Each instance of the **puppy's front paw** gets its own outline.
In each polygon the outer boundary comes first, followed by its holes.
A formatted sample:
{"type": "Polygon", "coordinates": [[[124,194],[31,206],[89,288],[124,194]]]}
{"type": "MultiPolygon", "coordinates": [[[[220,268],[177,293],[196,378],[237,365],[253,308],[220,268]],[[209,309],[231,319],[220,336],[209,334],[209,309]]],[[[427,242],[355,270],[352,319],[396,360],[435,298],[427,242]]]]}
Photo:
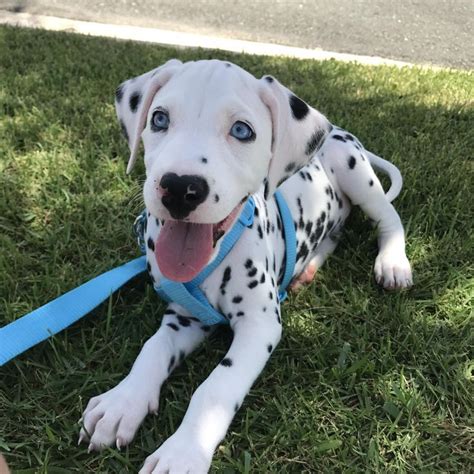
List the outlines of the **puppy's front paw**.
{"type": "Polygon", "coordinates": [[[142,388],[130,385],[126,379],[115,387],[101,395],[91,398],[81,418],[82,424],[79,437],[79,444],[84,440],[89,440],[89,451],[102,449],[115,443],[118,449],[129,444],[133,438],[137,429],[148,412],[156,412],[158,408],[158,394],[149,394],[142,388]]]}
{"type": "Polygon", "coordinates": [[[210,468],[212,457],[212,452],[207,454],[192,436],[182,434],[177,431],[174,435],[167,439],[152,455],[148,456],[139,474],[206,474],[210,468]]]}
{"type": "Polygon", "coordinates": [[[409,261],[404,253],[399,254],[390,252],[385,252],[383,253],[379,253],[375,261],[374,270],[376,281],[386,289],[391,290],[408,288],[413,285],[412,271],[409,261]]]}

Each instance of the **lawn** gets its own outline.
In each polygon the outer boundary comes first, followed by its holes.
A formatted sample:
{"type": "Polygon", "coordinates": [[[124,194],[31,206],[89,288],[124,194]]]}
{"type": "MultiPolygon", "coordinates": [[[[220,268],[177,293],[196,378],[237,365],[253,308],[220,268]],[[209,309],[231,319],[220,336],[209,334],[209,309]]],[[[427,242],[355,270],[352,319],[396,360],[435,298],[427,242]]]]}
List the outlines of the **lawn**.
{"type": "MultiPolygon", "coordinates": [[[[474,357],[473,352],[473,220],[474,78],[468,72],[364,66],[333,61],[320,62],[251,56],[204,50],[181,50],[141,44],[3,27],[0,31],[0,325],[6,324],[96,275],[139,254],[130,227],[143,205],[139,188],[143,180],[143,165],[131,176],[124,175],[128,150],[116,122],[113,101],[115,87],[122,81],[156,66],[174,56],[184,60],[216,57],[236,62],[257,76],[272,74],[339,125],[356,134],[369,149],[397,164],[404,176],[405,186],[395,204],[406,226],[408,255],[414,267],[415,287],[403,293],[387,293],[375,285],[371,271],[376,254],[376,234],[359,210],[351,216],[342,243],[317,276],[314,283],[284,304],[284,338],[234,420],[214,459],[213,471],[222,473],[411,472],[467,472],[472,470],[474,357]]],[[[158,328],[163,308],[145,277],[139,277],[79,323],[0,368],[0,450],[17,473],[134,472],[151,452],[178,427],[193,391],[221,359],[232,337],[226,329],[219,330],[172,374],[162,391],[159,415],[147,418],[129,449],[88,454],[86,446],[77,447],[78,419],[89,398],[114,386],[125,375],[146,339],[158,328]]]]}

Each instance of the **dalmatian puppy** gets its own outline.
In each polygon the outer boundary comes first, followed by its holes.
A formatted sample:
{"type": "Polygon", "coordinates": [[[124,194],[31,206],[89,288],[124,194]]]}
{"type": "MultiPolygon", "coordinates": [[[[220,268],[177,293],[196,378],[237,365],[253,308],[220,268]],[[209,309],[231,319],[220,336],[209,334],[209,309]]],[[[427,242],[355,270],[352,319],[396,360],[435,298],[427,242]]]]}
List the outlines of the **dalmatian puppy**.
{"type": "MultiPolygon", "coordinates": [[[[232,226],[248,196],[252,195],[256,203],[254,221],[215,271],[204,281],[201,288],[211,304],[227,318],[235,336],[226,355],[194,394],[180,427],[145,462],[140,473],[204,473],[209,470],[214,450],[224,437],[233,417],[280,340],[282,329],[278,290],[285,268],[285,245],[283,227],[273,194],[277,186],[284,196],[293,217],[298,242],[293,286],[308,282],[337,243],[337,238],[352,205],[358,205],[377,224],[379,251],[374,268],[376,281],[388,289],[405,288],[412,284],[411,268],[405,253],[404,231],[399,216],[390,202],[401,190],[401,175],[394,166],[367,151],[352,134],[331,125],[326,118],[269,75],[258,79],[234,64],[214,60],[182,63],[173,59],[150,72],[124,82],[116,91],[117,115],[131,150],[128,172],[133,168],[143,139],[146,171],[144,198],[148,214],[146,233],[148,270],[154,283],[163,277],[181,282],[190,280],[210,262],[219,250],[222,238],[232,226]],[[393,185],[386,195],[371,165],[389,174],[393,185]]],[[[145,416],[158,410],[160,388],[170,374],[210,333],[212,329],[176,303],[171,303],[166,310],[159,330],[146,342],[128,375],[115,388],[91,399],[83,414],[79,442],[88,441],[90,451],[115,444],[118,449],[130,443],[145,416]]]]}

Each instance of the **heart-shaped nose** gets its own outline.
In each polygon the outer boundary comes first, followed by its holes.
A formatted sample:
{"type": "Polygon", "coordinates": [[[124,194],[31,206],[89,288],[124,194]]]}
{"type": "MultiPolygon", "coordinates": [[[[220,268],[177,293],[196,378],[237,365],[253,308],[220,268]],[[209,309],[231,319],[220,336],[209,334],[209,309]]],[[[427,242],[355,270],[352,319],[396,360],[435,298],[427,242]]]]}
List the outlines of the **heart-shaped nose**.
{"type": "Polygon", "coordinates": [[[161,179],[159,183],[164,192],[161,200],[163,204],[168,210],[174,219],[182,219],[187,216],[206,200],[209,193],[209,185],[205,179],[196,175],[185,175],[179,176],[174,173],[166,173],[161,179]]]}

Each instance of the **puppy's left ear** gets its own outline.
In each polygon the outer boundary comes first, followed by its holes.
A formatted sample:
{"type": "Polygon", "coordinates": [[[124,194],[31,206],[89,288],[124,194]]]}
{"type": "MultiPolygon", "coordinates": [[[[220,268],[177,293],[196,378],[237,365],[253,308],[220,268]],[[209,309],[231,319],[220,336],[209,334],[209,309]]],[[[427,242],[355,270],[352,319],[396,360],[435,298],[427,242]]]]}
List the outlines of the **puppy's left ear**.
{"type": "Polygon", "coordinates": [[[316,151],[320,148],[326,136],[331,131],[332,126],[325,116],[307,104],[271,76],[264,76],[259,82],[259,93],[262,100],[270,111],[272,122],[272,156],[269,167],[265,189],[265,198],[267,199],[272,196],[278,186],[302,167],[307,164],[316,151]]]}
{"type": "Polygon", "coordinates": [[[161,87],[163,87],[176,71],[182,66],[182,62],[176,59],[171,59],[164,64],[146,73],[128,80],[123,83],[117,88],[115,102],[117,116],[131,152],[127,168],[127,174],[131,172],[137,157],[142,133],[144,128],[146,119],[149,109],[154,97],[161,87]]]}

